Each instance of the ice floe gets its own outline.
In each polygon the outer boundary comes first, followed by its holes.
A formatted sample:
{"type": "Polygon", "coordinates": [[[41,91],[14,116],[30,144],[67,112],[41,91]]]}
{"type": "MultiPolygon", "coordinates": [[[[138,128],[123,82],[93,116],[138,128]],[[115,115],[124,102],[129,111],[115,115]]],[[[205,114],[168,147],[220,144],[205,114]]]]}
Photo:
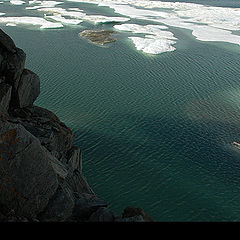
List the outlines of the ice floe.
{"type": "Polygon", "coordinates": [[[22,5],[26,3],[25,1],[15,0],[11,0],[10,3],[14,5],[22,5]]]}
{"type": "Polygon", "coordinates": [[[40,29],[45,29],[52,28],[50,29],[57,28],[61,28],[64,26],[60,23],[56,22],[51,22],[46,20],[42,18],[36,17],[26,17],[22,16],[24,17],[0,17],[0,23],[4,23],[9,25],[10,24],[16,24],[16,25],[20,24],[31,25],[35,25],[40,26],[40,29]]]}
{"type": "Polygon", "coordinates": [[[33,5],[37,4],[37,6],[27,7],[25,8],[28,10],[32,10],[42,8],[48,8],[55,7],[57,5],[62,4],[65,2],[49,1],[29,1],[30,6],[31,5],[35,4],[33,5]]]}
{"type": "Polygon", "coordinates": [[[146,53],[151,54],[160,54],[160,53],[173,51],[176,49],[171,45],[175,43],[176,42],[166,39],[159,39],[155,37],[151,38],[132,37],[129,37],[129,39],[131,39],[135,45],[137,50],[140,50],[146,53]]]}
{"type": "Polygon", "coordinates": [[[41,8],[37,10],[53,14],[59,16],[57,17],[53,16],[52,19],[56,20],[60,20],[60,17],[68,17],[76,19],[80,19],[82,21],[90,21],[96,23],[94,24],[105,23],[115,22],[116,23],[121,22],[125,22],[130,20],[130,18],[122,17],[111,17],[100,15],[88,15],[81,10],[80,9],[69,11],[65,9],[58,7],[56,8],[41,8]]]}
{"type": "Polygon", "coordinates": [[[82,20],[72,19],[67,19],[63,17],[59,14],[57,15],[49,16],[45,15],[45,17],[44,15],[45,19],[55,20],[54,21],[63,23],[64,24],[68,24],[77,25],[82,22],[82,20]]]}
{"type": "Polygon", "coordinates": [[[130,20],[130,18],[120,17],[110,17],[99,15],[87,15],[82,19],[93,22],[96,24],[103,23],[112,23],[125,22],[130,20]]]}
{"type": "Polygon", "coordinates": [[[156,36],[160,36],[165,38],[176,39],[172,33],[168,31],[161,31],[167,29],[168,29],[168,27],[163,25],[148,25],[130,24],[123,24],[119,25],[115,25],[114,28],[119,30],[122,31],[127,31],[138,34],[144,33],[142,34],[151,34],[156,36]]]}
{"type": "Polygon", "coordinates": [[[74,2],[86,2],[96,4],[114,9],[115,13],[117,13],[132,18],[148,20],[175,27],[187,29],[191,30],[193,35],[199,40],[204,41],[220,41],[239,44],[239,36],[230,32],[234,30],[240,30],[240,9],[236,8],[218,7],[213,7],[200,4],[191,3],[173,2],[150,1],[122,0],[101,0],[94,1],[82,0],[67,0],[74,2]]]}
{"type": "Polygon", "coordinates": [[[136,47],[137,50],[140,50],[146,53],[153,54],[159,54],[165,52],[172,51],[176,50],[175,49],[172,45],[176,43],[177,38],[175,38],[172,32],[167,31],[165,30],[169,28],[168,27],[161,25],[148,25],[128,24],[123,24],[119,25],[115,25],[114,28],[121,31],[126,31],[130,32],[134,34],[144,34],[144,37],[129,36],[131,37],[128,38],[131,39],[136,47]]]}
{"type": "Polygon", "coordinates": [[[83,12],[83,10],[78,8],[68,8],[69,11],[72,11],[83,12]]]}
{"type": "Polygon", "coordinates": [[[6,26],[18,26],[16,24],[12,23],[7,23],[6,26]]]}
{"type": "Polygon", "coordinates": [[[192,27],[193,30],[192,35],[196,37],[198,40],[205,41],[214,41],[218,42],[218,41],[222,42],[226,42],[240,45],[240,36],[232,34],[231,31],[226,30],[222,29],[218,29],[211,26],[196,26],[192,27]]]}
{"type": "MultiPolygon", "coordinates": [[[[240,8],[214,7],[201,4],[177,2],[169,2],[142,0],[78,0],[46,1],[34,0],[28,2],[30,6],[26,6],[26,10],[38,10],[46,13],[44,18],[36,20],[41,28],[52,28],[61,27],[66,24],[71,24],[76,25],[84,21],[89,21],[95,24],[108,23],[123,23],[132,19],[136,19],[150,21],[156,25],[147,24],[144,26],[138,26],[123,24],[114,26],[119,31],[133,32],[131,34],[141,34],[144,36],[136,36],[134,35],[129,37],[133,42],[138,50],[154,54],[163,52],[176,50],[173,45],[177,40],[171,32],[175,30],[170,27],[175,27],[190,30],[195,38],[200,41],[205,41],[226,42],[240,45],[240,36],[232,31],[240,31],[240,8]],[[99,7],[108,7],[114,10],[115,13],[121,15],[117,17],[104,16],[100,14],[95,15],[86,13],[77,7],[65,9],[64,2],[73,2],[97,4],[99,7]],[[49,20],[56,22],[46,21],[49,20]]],[[[9,22],[9,18],[1,17],[0,22],[5,22],[8,24],[20,24],[20,22],[26,24],[25,19],[19,20],[16,16],[13,22],[9,22]]],[[[28,1],[16,0],[6,0],[9,2],[16,5],[26,4],[28,1]]],[[[34,20],[31,24],[35,25],[34,20]]]]}

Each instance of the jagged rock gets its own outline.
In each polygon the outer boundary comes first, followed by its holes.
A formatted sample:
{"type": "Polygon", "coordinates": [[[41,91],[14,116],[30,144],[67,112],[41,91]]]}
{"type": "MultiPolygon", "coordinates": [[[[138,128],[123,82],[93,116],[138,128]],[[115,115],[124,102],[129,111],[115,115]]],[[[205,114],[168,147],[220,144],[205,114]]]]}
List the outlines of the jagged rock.
{"type": "MultiPolygon", "coordinates": [[[[20,120],[25,129],[31,133],[40,140],[41,144],[44,146],[58,158],[61,158],[61,156],[69,155],[68,153],[73,147],[74,139],[74,135],[72,131],[63,123],[50,111],[36,106],[31,107],[23,108],[18,108],[11,111],[12,118],[11,121],[14,121],[16,118],[20,120]]],[[[78,149],[71,161],[79,161],[80,165],[80,161],[75,159],[79,155],[78,149]]],[[[78,166],[81,167],[81,165],[78,166]]]]}
{"type": "Polygon", "coordinates": [[[16,51],[16,47],[14,41],[4,32],[0,29],[0,48],[1,46],[5,48],[12,53],[15,53],[16,51]]]}
{"type": "MultiPolygon", "coordinates": [[[[0,124],[1,126],[4,122],[8,121],[9,117],[9,115],[7,111],[6,112],[6,108],[5,110],[1,105],[0,103],[0,124]]],[[[0,133],[1,135],[1,131],[0,133]]]]}
{"type": "Polygon", "coordinates": [[[71,167],[73,171],[77,169],[81,174],[82,172],[82,153],[81,149],[78,148],[74,146],[73,148],[69,150],[70,157],[68,161],[68,163],[71,167]]]}
{"type": "Polygon", "coordinates": [[[92,214],[94,212],[99,208],[103,207],[107,207],[107,202],[103,201],[105,200],[99,199],[96,195],[92,194],[88,194],[84,193],[82,194],[78,194],[77,199],[76,197],[75,205],[73,210],[72,217],[74,220],[81,221],[88,221],[88,220],[92,214]]]}
{"type": "Polygon", "coordinates": [[[115,215],[114,212],[112,212],[109,208],[105,207],[100,207],[99,209],[92,214],[91,215],[89,219],[89,222],[113,222],[119,217],[115,215]]]}
{"type": "Polygon", "coordinates": [[[18,86],[17,91],[17,95],[19,103],[18,104],[20,108],[29,107],[27,106],[32,106],[35,100],[36,100],[40,93],[40,80],[38,76],[30,70],[24,69],[21,76],[18,86]]]}
{"type": "Polygon", "coordinates": [[[52,198],[50,199],[49,203],[43,212],[38,215],[38,219],[41,221],[45,221],[50,222],[50,221],[59,222],[65,221],[67,219],[72,215],[72,213],[74,206],[74,197],[72,192],[66,185],[65,187],[59,186],[56,192],[52,198]]]}
{"type": "Polygon", "coordinates": [[[5,63],[3,64],[2,64],[4,68],[4,72],[3,70],[2,73],[6,80],[5,81],[14,87],[14,91],[16,91],[18,87],[19,81],[25,65],[26,55],[24,51],[22,49],[16,48],[16,53],[12,54],[8,53],[6,57],[3,62],[5,63]]]}
{"type": "Polygon", "coordinates": [[[8,110],[11,98],[11,96],[12,86],[8,84],[4,83],[0,83],[0,103],[4,110],[6,111],[8,110]]]}
{"type": "Polygon", "coordinates": [[[147,222],[152,222],[154,221],[143,209],[131,206],[125,208],[122,214],[122,218],[127,218],[139,216],[142,216],[143,220],[147,222]]]}
{"type": "Polygon", "coordinates": [[[59,118],[52,112],[51,111],[41,107],[37,106],[34,106],[30,108],[24,108],[30,113],[32,117],[37,119],[40,118],[44,118],[52,120],[50,121],[60,122],[59,118]]]}
{"type": "Polygon", "coordinates": [[[57,174],[52,168],[51,163],[52,155],[40,144],[39,140],[27,131],[19,124],[14,124],[6,122],[2,122],[0,126],[0,203],[6,205],[13,210],[19,215],[26,217],[35,218],[37,214],[44,209],[55,192],[58,186],[57,174]]]}
{"type": "Polygon", "coordinates": [[[73,191],[74,192],[78,193],[82,193],[93,194],[94,196],[94,193],[88,183],[86,179],[78,170],[74,170],[73,172],[71,171],[69,171],[69,173],[66,179],[67,183],[72,186],[71,187],[73,191]]]}

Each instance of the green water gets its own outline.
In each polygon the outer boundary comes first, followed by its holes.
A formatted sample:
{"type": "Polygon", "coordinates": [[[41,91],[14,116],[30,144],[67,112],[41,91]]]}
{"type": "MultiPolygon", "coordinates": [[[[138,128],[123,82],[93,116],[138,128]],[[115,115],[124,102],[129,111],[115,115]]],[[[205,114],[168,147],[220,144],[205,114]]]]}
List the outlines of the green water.
{"type": "MultiPolygon", "coordinates": [[[[76,135],[76,143],[83,151],[83,172],[95,193],[109,202],[109,207],[119,215],[126,206],[132,205],[144,208],[157,221],[240,221],[240,151],[232,147],[231,142],[239,140],[240,130],[240,47],[235,45],[224,43],[211,43],[196,41],[189,31],[175,28],[170,28],[179,40],[176,45],[176,51],[153,56],[148,55],[137,51],[131,41],[122,34],[117,34],[117,42],[100,48],[79,37],[80,28],[67,28],[60,30],[49,30],[41,31],[20,27],[2,27],[27,54],[26,66],[38,74],[41,80],[41,93],[35,104],[48,108],[57,114],[62,121],[72,128],[76,135]]],[[[111,24],[99,26],[84,23],[81,29],[92,28],[113,29],[111,24]]],[[[96,6],[90,6],[93,13],[98,10],[96,6]]],[[[113,13],[107,7],[105,14],[113,13]]],[[[82,4],[86,9],[90,5],[82,4]]]]}

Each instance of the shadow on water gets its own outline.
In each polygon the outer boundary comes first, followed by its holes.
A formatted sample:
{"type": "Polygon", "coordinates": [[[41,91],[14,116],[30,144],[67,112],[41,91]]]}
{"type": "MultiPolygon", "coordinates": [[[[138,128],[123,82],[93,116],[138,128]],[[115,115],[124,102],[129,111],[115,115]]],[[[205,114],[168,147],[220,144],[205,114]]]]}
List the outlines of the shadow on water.
{"type": "Polygon", "coordinates": [[[238,219],[240,208],[237,203],[240,199],[239,179],[240,175],[240,154],[224,146],[226,139],[236,136],[236,132],[240,134],[240,127],[235,125],[227,125],[222,122],[209,121],[205,124],[184,119],[175,119],[152,117],[144,117],[133,115],[126,115],[122,118],[127,118],[130,124],[134,122],[136,128],[140,129],[147,140],[139,139],[128,141],[131,133],[115,135],[109,138],[93,131],[89,131],[84,134],[84,130],[75,130],[76,136],[76,144],[83,149],[83,157],[84,173],[96,193],[106,198],[113,209],[120,213],[124,206],[133,204],[144,207],[152,216],[161,221],[219,221],[231,219],[238,219]],[[94,139],[98,139],[94,143],[96,147],[92,148],[94,139]]]}

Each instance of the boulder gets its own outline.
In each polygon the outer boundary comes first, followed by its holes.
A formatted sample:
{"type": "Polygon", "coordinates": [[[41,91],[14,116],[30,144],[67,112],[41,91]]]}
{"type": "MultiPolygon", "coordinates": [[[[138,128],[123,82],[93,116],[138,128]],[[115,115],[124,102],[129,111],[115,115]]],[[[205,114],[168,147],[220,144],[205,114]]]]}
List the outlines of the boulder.
{"type": "Polygon", "coordinates": [[[101,207],[91,215],[89,219],[89,222],[114,222],[116,218],[118,218],[109,208],[105,207],[101,207]]]}
{"type": "Polygon", "coordinates": [[[91,215],[100,208],[103,207],[107,207],[107,202],[97,197],[96,195],[92,194],[83,193],[81,194],[77,194],[75,202],[75,204],[72,215],[72,219],[76,221],[88,221],[91,215]]]}
{"type": "Polygon", "coordinates": [[[141,208],[130,206],[125,208],[122,214],[122,218],[132,218],[137,216],[141,216],[145,222],[154,222],[154,220],[141,208]]]}
{"type": "Polygon", "coordinates": [[[74,197],[72,192],[69,188],[68,186],[61,186],[59,185],[58,189],[54,195],[50,200],[47,206],[44,210],[43,212],[38,215],[38,219],[41,221],[48,222],[62,222],[67,220],[72,214],[72,213],[74,206],[74,197]]]}

